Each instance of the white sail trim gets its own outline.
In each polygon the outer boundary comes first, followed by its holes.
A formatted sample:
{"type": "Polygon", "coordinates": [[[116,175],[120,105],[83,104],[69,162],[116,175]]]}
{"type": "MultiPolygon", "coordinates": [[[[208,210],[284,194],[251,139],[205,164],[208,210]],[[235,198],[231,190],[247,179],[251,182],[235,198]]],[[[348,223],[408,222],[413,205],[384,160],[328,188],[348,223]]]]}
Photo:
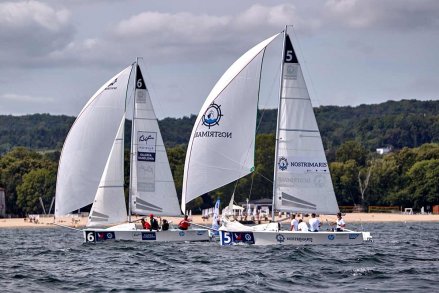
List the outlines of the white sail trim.
{"type": "Polygon", "coordinates": [[[127,215],[124,191],[124,136],[125,114],[122,119],[108,159],[98,187],[93,205],[88,218],[87,227],[105,226],[125,222],[127,219],[127,215]]]}
{"type": "Polygon", "coordinates": [[[127,86],[132,66],[129,66],[104,84],[90,99],[81,111],[70,130],[64,144],[59,163],[57,179],[55,211],[55,216],[65,215],[92,203],[110,152],[122,117],[125,111],[125,101],[127,86]]]}
{"type": "Polygon", "coordinates": [[[181,207],[184,212],[186,203],[207,192],[225,185],[250,173],[253,167],[254,153],[254,145],[259,82],[262,58],[262,50],[272,42],[279,34],[276,34],[253,47],[232,64],[215,85],[207,98],[199,113],[194,126],[188,146],[185,163],[181,207]],[[215,145],[214,149],[209,147],[215,145]]]}
{"type": "MultiPolygon", "coordinates": [[[[149,93],[142,80],[143,85],[135,90],[135,109],[132,154],[132,186],[131,205],[133,214],[147,215],[148,214],[172,216],[180,216],[181,214],[177,194],[166,151],[153,106],[149,93]]],[[[141,72],[137,72],[136,82],[143,78],[141,72]]]]}

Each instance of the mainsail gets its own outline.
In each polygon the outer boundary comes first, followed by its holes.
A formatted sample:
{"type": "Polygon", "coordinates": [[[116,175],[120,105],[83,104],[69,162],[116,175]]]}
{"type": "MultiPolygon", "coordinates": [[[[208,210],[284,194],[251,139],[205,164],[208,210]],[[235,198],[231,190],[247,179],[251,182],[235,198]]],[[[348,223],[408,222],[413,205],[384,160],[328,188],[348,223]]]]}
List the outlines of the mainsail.
{"type": "Polygon", "coordinates": [[[91,209],[87,225],[87,227],[91,227],[114,224],[123,222],[127,220],[127,215],[124,191],[124,136],[125,114],[122,119],[116,136],[106,165],[91,209]]]}
{"type": "Polygon", "coordinates": [[[227,70],[214,87],[207,98],[199,113],[194,126],[188,146],[185,164],[181,205],[184,212],[186,203],[205,193],[225,185],[246,175],[254,170],[254,149],[256,125],[256,118],[261,64],[263,55],[262,51],[279,35],[277,34],[260,43],[248,51],[227,70]]]}
{"type": "Polygon", "coordinates": [[[125,99],[130,72],[132,66],[129,66],[104,84],[90,99],[79,114],[69,132],[64,144],[59,163],[57,179],[56,193],[55,216],[65,215],[92,203],[113,144],[114,139],[125,111],[125,99]]]}
{"type": "Polygon", "coordinates": [[[279,110],[278,139],[276,144],[277,152],[274,186],[275,209],[299,212],[307,212],[314,211],[318,213],[334,214],[338,212],[338,207],[332,184],[330,173],[319,131],[309,95],[301,69],[289,36],[286,33],[283,61],[283,71],[279,110]]]}
{"type": "Polygon", "coordinates": [[[131,201],[132,213],[144,215],[151,213],[159,215],[181,215],[176,191],[166,152],[164,144],[149,93],[146,87],[139,64],[137,66],[135,84],[133,128],[132,136],[131,165],[131,201]]]}

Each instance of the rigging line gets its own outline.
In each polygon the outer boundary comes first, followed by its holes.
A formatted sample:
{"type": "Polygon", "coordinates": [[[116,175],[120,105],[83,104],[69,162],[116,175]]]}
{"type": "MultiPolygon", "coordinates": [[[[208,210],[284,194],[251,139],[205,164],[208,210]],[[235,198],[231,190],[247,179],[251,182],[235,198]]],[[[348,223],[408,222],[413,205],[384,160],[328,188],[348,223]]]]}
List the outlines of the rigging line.
{"type": "Polygon", "coordinates": [[[249,197],[248,198],[250,199],[252,192],[252,188],[254,180],[254,176],[255,172],[253,173],[252,174],[251,179],[252,177],[250,190],[249,194],[249,197]]]}
{"type": "MultiPolygon", "coordinates": [[[[303,64],[303,68],[304,68],[307,74],[307,78],[309,79],[311,88],[313,93],[314,98],[312,99],[310,95],[311,105],[313,104],[312,101],[314,100],[317,104],[318,105],[314,105],[317,107],[321,105],[320,101],[319,96],[313,82],[312,76],[309,71],[307,66],[307,62],[303,53],[304,52],[303,50],[297,34],[294,28],[294,26],[292,26],[292,30],[294,35],[294,37],[297,42],[301,56],[302,56],[303,64]]],[[[301,67],[302,69],[302,66],[300,66],[301,67]]]]}
{"type": "Polygon", "coordinates": [[[272,183],[274,182],[270,179],[266,177],[261,173],[255,171],[256,174],[257,172],[257,174],[271,183],[272,183]]]}
{"type": "MultiPolygon", "coordinates": [[[[266,47],[265,47],[262,53],[260,69],[259,75],[258,92],[257,96],[258,100],[257,105],[257,113],[255,114],[258,114],[259,106],[260,95],[261,87],[262,72],[264,61],[265,54],[266,50],[266,47]]],[[[263,110],[261,114],[261,116],[258,123],[256,127],[255,134],[257,133],[261,124],[263,116],[265,112],[265,110],[263,110]]]]}

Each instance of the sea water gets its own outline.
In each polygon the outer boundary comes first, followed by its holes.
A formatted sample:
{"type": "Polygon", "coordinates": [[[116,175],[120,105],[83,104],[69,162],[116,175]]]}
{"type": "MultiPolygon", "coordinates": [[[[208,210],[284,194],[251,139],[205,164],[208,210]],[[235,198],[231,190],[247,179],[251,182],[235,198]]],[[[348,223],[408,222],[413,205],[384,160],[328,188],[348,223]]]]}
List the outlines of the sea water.
{"type": "Polygon", "coordinates": [[[365,292],[437,292],[439,287],[439,223],[376,223],[364,225],[364,229],[372,233],[375,242],[352,246],[240,246],[222,247],[217,243],[179,243],[111,242],[88,244],[83,243],[82,233],[62,228],[0,229],[0,292],[296,292],[342,292],[346,291],[365,292]]]}

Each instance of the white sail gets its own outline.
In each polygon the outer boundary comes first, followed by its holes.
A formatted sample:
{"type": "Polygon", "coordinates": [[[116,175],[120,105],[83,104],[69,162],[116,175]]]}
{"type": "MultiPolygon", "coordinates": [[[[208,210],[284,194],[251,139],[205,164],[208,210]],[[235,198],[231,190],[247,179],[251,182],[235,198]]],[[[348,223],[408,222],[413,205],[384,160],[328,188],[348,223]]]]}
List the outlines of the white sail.
{"type": "Polygon", "coordinates": [[[125,116],[123,116],[108,159],[92,206],[88,220],[87,227],[93,227],[114,224],[121,223],[127,220],[127,215],[125,198],[124,193],[124,134],[125,116]]]}
{"type": "Polygon", "coordinates": [[[275,185],[275,209],[299,212],[311,212],[333,214],[338,213],[338,207],[322,142],[309,95],[301,69],[289,37],[287,34],[285,42],[281,98],[279,116],[277,154],[275,185]]]}
{"type": "Polygon", "coordinates": [[[165,148],[154,109],[139,66],[137,66],[136,81],[134,118],[133,119],[132,148],[132,153],[131,160],[132,164],[131,189],[132,213],[144,215],[151,213],[157,215],[181,215],[176,191],[165,148]]]}
{"type": "Polygon", "coordinates": [[[194,126],[188,146],[185,163],[182,196],[182,208],[184,212],[186,203],[205,193],[225,185],[246,175],[253,171],[254,165],[254,148],[256,124],[256,117],[261,63],[263,54],[261,53],[269,43],[279,35],[277,34],[260,43],[248,51],[227,70],[214,87],[207,98],[199,113],[194,126]]]}
{"type": "Polygon", "coordinates": [[[131,66],[129,66],[107,82],[94,94],[81,111],[70,130],[64,144],[59,163],[57,178],[55,216],[65,215],[92,203],[108,158],[120,122],[125,110],[125,99],[131,66]]]}

